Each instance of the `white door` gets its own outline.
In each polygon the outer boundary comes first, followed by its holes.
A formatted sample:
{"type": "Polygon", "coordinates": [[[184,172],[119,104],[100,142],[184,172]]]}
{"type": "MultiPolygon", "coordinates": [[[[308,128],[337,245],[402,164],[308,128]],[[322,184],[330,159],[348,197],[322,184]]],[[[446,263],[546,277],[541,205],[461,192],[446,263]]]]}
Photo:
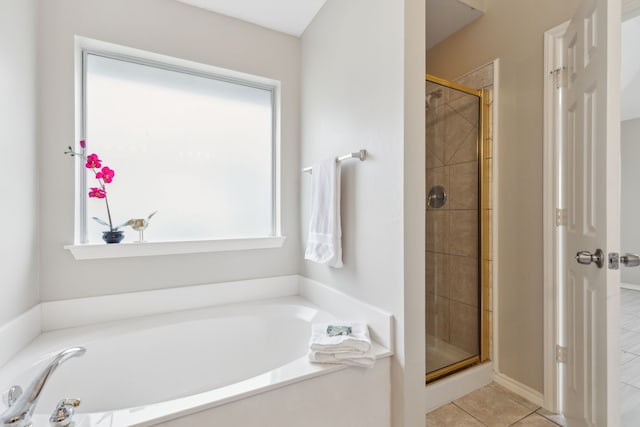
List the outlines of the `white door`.
{"type": "Polygon", "coordinates": [[[608,268],[608,253],[619,252],[620,244],[619,216],[620,206],[619,128],[620,18],[620,0],[584,0],[563,37],[565,76],[562,110],[564,133],[564,164],[563,201],[567,211],[564,298],[566,316],[564,333],[567,350],[567,361],[564,371],[564,412],[571,426],[618,427],[620,423],[619,406],[619,361],[620,355],[618,333],[619,287],[619,270],[608,268]],[[579,264],[576,259],[577,252],[587,251],[595,255],[597,248],[602,250],[602,266],[579,264]]]}

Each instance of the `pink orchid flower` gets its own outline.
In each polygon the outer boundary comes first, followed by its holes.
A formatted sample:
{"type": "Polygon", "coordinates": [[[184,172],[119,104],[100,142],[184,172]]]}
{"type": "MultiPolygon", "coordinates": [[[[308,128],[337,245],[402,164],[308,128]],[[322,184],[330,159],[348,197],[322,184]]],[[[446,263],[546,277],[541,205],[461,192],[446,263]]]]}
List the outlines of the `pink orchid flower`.
{"type": "Polygon", "coordinates": [[[64,153],[72,157],[79,157],[86,160],[86,164],[85,165],[87,169],[91,169],[95,173],[95,177],[98,181],[99,187],[91,187],[87,195],[91,198],[104,199],[108,217],[108,224],[105,222],[94,217],[100,224],[108,225],[110,231],[116,231],[125,224],[119,226],[114,228],[108,201],[108,196],[105,188],[105,184],[111,183],[114,177],[115,173],[113,170],[106,166],[102,167],[102,162],[96,153],[85,155],[86,144],[86,140],[80,140],[79,143],[81,151],[77,153],[70,145],[64,153]]]}
{"type": "Polygon", "coordinates": [[[105,166],[100,171],[96,173],[96,178],[98,179],[102,179],[106,183],[111,183],[115,174],[115,172],[107,166],[105,166]]]}
{"type": "Polygon", "coordinates": [[[91,187],[89,193],[88,192],[89,197],[102,199],[106,197],[106,193],[103,189],[95,187],[91,187]]]}
{"type": "Polygon", "coordinates": [[[86,168],[100,168],[101,166],[101,160],[99,159],[97,154],[91,154],[87,156],[87,159],[86,168]]]}

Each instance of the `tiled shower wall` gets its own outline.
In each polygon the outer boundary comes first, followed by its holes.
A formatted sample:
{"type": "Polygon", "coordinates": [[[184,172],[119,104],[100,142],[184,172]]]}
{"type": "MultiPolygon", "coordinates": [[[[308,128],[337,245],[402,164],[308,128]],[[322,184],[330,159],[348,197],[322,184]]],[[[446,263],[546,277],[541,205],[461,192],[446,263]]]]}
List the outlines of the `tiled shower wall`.
{"type": "MultiPolygon", "coordinates": [[[[432,97],[430,110],[427,116],[427,160],[427,193],[433,185],[442,185],[448,192],[448,201],[442,208],[434,209],[427,207],[426,272],[426,286],[427,334],[473,354],[478,352],[478,312],[482,309],[479,303],[478,276],[478,166],[476,155],[476,144],[478,107],[476,98],[457,91],[443,88],[441,98],[432,97]]],[[[484,155],[482,166],[484,170],[485,192],[481,205],[485,234],[483,252],[485,295],[484,309],[488,311],[487,322],[483,327],[490,332],[491,328],[490,322],[492,311],[490,290],[492,269],[491,239],[492,211],[491,197],[492,133],[489,125],[488,139],[484,143],[484,155]]],[[[489,103],[493,84],[493,64],[489,64],[461,78],[456,82],[477,89],[489,89],[489,103]]],[[[427,93],[441,87],[427,82],[427,93]]]]}

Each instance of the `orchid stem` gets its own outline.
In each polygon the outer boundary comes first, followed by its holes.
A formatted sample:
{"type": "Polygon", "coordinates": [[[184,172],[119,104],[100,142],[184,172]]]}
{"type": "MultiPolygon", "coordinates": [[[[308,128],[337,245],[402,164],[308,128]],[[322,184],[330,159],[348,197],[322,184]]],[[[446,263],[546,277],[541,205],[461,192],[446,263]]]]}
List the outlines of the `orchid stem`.
{"type": "MultiPolygon", "coordinates": [[[[110,231],[114,231],[112,224],[112,222],[109,205],[108,200],[108,198],[105,191],[105,200],[107,211],[109,223],[110,229],[110,231]]],[[[104,186],[103,187],[104,189],[104,186]]]]}
{"type": "MultiPolygon", "coordinates": [[[[107,212],[110,231],[114,231],[112,223],[112,219],[111,217],[110,210],[106,188],[103,180],[99,178],[96,178],[100,186],[104,192],[105,197],[104,197],[106,205],[107,212]]],[[[96,170],[92,166],[92,172],[94,173],[94,177],[97,173],[96,170]]]]}

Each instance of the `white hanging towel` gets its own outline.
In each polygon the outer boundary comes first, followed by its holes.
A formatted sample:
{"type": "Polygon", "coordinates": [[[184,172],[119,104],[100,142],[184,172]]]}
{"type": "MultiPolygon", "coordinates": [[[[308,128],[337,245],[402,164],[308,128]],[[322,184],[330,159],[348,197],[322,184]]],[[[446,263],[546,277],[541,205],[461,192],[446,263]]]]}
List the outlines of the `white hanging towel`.
{"type": "Polygon", "coordinates": [[[341,236],[340,203],[340,163],[334,158],[329,158],[312,166],[312,206],[307,243],[305,254],[305,259],[339,269],[343,266],[342,259],[341,236]]]}

